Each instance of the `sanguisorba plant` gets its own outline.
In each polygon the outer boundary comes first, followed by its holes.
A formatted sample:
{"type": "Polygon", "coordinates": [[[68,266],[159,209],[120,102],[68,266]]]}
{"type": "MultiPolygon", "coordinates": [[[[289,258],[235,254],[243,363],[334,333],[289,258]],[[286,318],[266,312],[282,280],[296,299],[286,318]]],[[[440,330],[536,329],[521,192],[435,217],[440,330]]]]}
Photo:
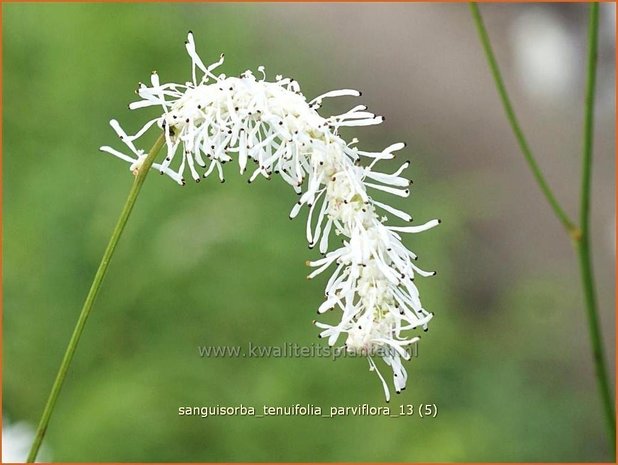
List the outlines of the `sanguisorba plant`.
{"type": "Polygon", "coordinates": [[[616,426],[615,403],[612,393],[615,389],[612,385],[608,371],[602,335],[600,327],[592,260],[590,233],[590,217],[591,205],[594,116],[598,46],[599,16],[599,2],[589,2],[588,40],[582,152],[582,168],[580,190],[579,220],[578,224],[570,218],[550,187],[528,143],[515,112],[494,53],[493,48],[478,5],[472,1],[470,8],[488,64],[510,125],[524,157],[541,191],[549,205],[571,239],[577,252],[583,291],[597,385],[602,404],[608,438],[611,449],[611,455],[615,457],[616,437],[616,426]]]}
{"type": "Polygon", "coordinates": [[[392,370],[393,384],[397,394],[406,388],[407,374],[401,359],[410,360],[408,347],[419,339],[412,330],[426,329],[433,316],[421,303],[414,278],[436,275],[415,265],[417,256],[402,244],[401,233],[418,233],[438,225],[441,220],[434,219],[420,225],[388,225],[387,214],[407,223],[413,222],[411,215],[372,198],[370,191],[384,192],[401,197],[409,197],[411,181],[401,175],[410,163],[405,161],[393,174],[375,170],[378,162],[395,158],[394,152],[404,149],[405,143],[396,143],[379,152],[359,151],[356,138],[348,143],[339,136],[339,127],[378,125],[384,120],[360,104],[339,115],[324,118],[318,112],[324,99],[342,96],[361,96],[359,91],[347,89],[328,92],[310,101],[303,96],[297,81],[277,75],[273,82],[267,81],[263,67],[259,67],[259,78],[248,70],[238,78],[214,73],[223,62],[223,57],[207,67],[196,52],[193,34],[189,32],[185,47],[192,61],[191,81],[184,83],[161,83],[158,74],[152,73],[149,85],[140,83],[137,92],[141,100],[130,104],[130,108],[161,107],[161,114],[148,122],[134,136],[126,133],[115,119],[110,125],[128,149],[129,155],[105,145],[102,150],[128,162],[135,181],[86,300],[45,409],[29,459],[35,459],[78,341],[116,245],[148,171],[152,168],[183,186],[188,178],[196,182],[215,173],[221,182],[225,181],[223,165],[237,159],[240,172],[251,171],[248,181],[279,175],[299,196],[290,213],[290,218],[296,217],[304,206],[307,210],[306,238],[311,248],[317,247],[323,257],[306,263],[316,269],[307,276],[312,278],[330,268],[334,270],[326,285],[324,301],[317,312],[337,311],[341,319],[338,324],[315,323],[330,346],[342,341],[347,351],[366,356],[371,370],[377,373],[382,383],[386,400],[390,399],[389,386],[372,358],[378,355],[392,370]],[[161,132],[158,140],[148,153],[137,146],[138,140],[151,129],[161,132]],[[153,161],[163,147],[166,155],[159,163],[153,161]],[[336,235],[341,246],[331,247],[336,235]]]}

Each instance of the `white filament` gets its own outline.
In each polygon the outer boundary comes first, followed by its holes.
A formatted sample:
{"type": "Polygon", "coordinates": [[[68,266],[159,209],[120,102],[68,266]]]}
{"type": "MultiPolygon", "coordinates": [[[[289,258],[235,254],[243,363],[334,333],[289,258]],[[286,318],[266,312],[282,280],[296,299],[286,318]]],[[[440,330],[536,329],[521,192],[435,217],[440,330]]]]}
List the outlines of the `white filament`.
{"type": "Polygon", "coordinates": [[[419,226],[386,226],[376,207],[405,221],[412,221],[411,215],[370,198],[368,188],[403,197],[408,197],[410,181],[400,176],[410,163],[405,163],[393,174],[374,171],[376,161],[394,158],[393,152],[404,148],[406,144],[396,143],[379,152],[363,152],[344,141],[338,134],[337,127],[379,124],[383,118],[367,112],[365,106],[359,105],[340,115],[324,118],[316,112],[324,98],[361,95],[358,91],[348,89],[328,92],[308,103],[295,80],[278,76],[275,82],[267,82],[262,66],[258,68],[263,77],[257,78],[248,70],[239,77],[214,76],[213,70],[223,63],[223,58],[207,68],[195,51],[194,37],[190,32],[185,46],[192,61],[192,81],[184,84],[161,83],[155,72],[151,78],[151,86],[140,84],[138,91],[141,100],[131,104],[130,108],[162,106],[163,114],[150,121],[133,136],[126,134],[115,120],[110,123],[134,156],[128,156],[106,146],[100,149],[131,163],[133,172],[144,160],[144,151],[136,148],[133,142],[155,123],[166,132],[166,156],[162,163],[152,164],[154,168],[183,186],[187,175],[198,182],[216,171],[220,180],[224,182],[223,165],[234,158],[238,159],[241,173],[250,172],[249,181],[277,174],[300,195],[290,214],[293,219],[304,206],[308,207],[307,237],[310,247],[317,245],[324,258],[308,263],[316,269],[307,277],[312,278],[335,265],[335,270],[325,289],[325,301],[318,309],[319,314],[334,308],[341,312],[341,321],[335,325],[315,322],[331,346],[344,334],[347,351],[369,356],[371,369],[376,371],[383,383],[387,401],[390,396],[387,384],[370,357],[379,356],[393,369],[393,381],[397,393],[405,388],[407,374],[400,358],[410,359],[405,347],[419,340],[406,332],[416,328],[425,328],[433,315],[422,307],[413,279],[415,274],[426,276],[436,274],[423,271],[411,262],[417,257],[404,246],[398,233],[417,233],[436,226],[440,221],[433,220],[419,226]],[[328,252],[331,232],[342,239],[342,246],[328,252]],[[361,155],[372,160],[368,167],[360,166],[361,155]]]}

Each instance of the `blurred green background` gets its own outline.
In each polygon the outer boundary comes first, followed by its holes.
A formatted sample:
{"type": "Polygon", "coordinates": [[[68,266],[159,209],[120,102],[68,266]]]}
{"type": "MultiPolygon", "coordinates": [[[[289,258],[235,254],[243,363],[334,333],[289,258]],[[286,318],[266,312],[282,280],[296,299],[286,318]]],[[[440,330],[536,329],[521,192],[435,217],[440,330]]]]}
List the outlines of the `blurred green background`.
{"type": "MultiPolygon", "coordinates": [[[[183,46],[187,30],[193,30],[205,63],[226,52],[225,74],[232,75],[264,64],[270,77],[280,73],[297,79],[308,97],[340,87],[360,88],[370,109],[387,117],[383,126],[346,131],[346,137],[359,137],[363,148],[376,149],[406,139],[414,187],[410,199],[391,199],[393,205],[411,212],[418,222],[442,217],[441,228],[405,239],[426,269],[438,269],[438,277],[418,282],[426,307],[437,315],[419,347],[419,357],[408,364],[409,388],[390,403],[394,410],[402,403],[436,403],[438,418],[180,417],[179,406],[312,404],[322,406],[384,405],[381,385],[363,359],[200,359],[198,345],[272,345],[321,343],[312,324],[327,276],[307,283],[304,261],[317,256],[304,243],[304,216],[291,223],[286,216],[296,197],[282,181],[248,183],[228,164],[225,185],[213,179],[181,188],[163,176],[149,176],[120,244],[80,344],[46,437],[47,458],[63,461],[610,461],[595,383],[574,252],[529,175],[504,118],[465,5],[178,4],[3,4],[3,287],[3,412],[6,428],[18,422],[36,425],[83,300],[132,180],[126,164],[97,150],[102,144],[122,148],[107,122],[116,117],[128,131],[136,131],[154,111],[128,111],[136,84],[156,69],[164,82],[190,79],[190,63],[183,46]]],[[[571,213],[576,211],[586,15],[583,5],[483,5],[487,22],[524,126],[553,185],[571,213]]],[[[603,8],[594,186],[594,255],[610,367],[614,367],[614,152],[615,8],[603,8]]],[[[357,101],[340,99],[323,112],[346,109],[357,101]]]]}

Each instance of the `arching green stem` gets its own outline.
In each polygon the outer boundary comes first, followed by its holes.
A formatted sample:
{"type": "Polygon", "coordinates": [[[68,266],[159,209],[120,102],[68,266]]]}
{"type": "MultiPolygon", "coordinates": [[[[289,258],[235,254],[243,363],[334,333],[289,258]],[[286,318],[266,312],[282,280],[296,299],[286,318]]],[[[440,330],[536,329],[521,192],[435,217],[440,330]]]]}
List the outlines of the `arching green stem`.
{"type": "Polygon", "coordinates": [[[155,157],[165,142],[165,135],[160,135],[145,159],[142,165],[138,170],[129,194],[100,263],[76,324],[47,401],[35,435],[34,441],[27,459],[28,464],[35,462],[60,392],[75,353],[77,346],[108,268],[110,262],[142,186],[151,167],[155,157]]]}
{"type": "Polygon", "coordinates": [[[588,43],[587,80],[585,102],[584,131],[579,227],[573,223],[558,202],[545,179],[529,147],[516,116],[509,97],[482,18],[479,7],[476,3],[470,3],[470,7],[488,63],[510,124],[524,156],[540,188],[558,219],[562,223],[573,242],[577,251],[583,288],[586,311],[598,389],[602,402],[609,441],[612,446],[612,456],[615,456],[616,436],[616,425],[614,404],[611,385],[608,373],[599,321],[591,254],[590,239],[590,209],[595,95],[598,40],[599,6],[598,2],[591,2],[590,7],[588,43]]]}

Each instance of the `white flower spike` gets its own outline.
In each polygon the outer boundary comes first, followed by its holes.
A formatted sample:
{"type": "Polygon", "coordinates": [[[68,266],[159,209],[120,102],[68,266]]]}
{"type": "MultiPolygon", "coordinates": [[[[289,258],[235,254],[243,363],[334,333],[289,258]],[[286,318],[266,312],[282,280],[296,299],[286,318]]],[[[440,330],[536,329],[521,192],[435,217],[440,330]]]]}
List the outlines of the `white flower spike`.
{"type": "Polygon", "coordinates": [[[144,152],[133,143],[155,124],[165,132],[167,153],[163,162],[151,166],[183,186],[187,175],[197,182],[215,172],[224,183],[223,165],[237,157],[241,173],[251,171],[248,181],[277,174],[299,194],[298,202],[291,208],[290,219],[296,217],[303,206],[308,208],[306,235],[310,248],[317,246],[323,258],[308,263],[314,270],[307,278],[312,278],[331,267],[335,269],[326,286],[324,303],[318,308],[318,314],[335,309],[341,312],[341,321],[335,325],[315,323],[332,347],[344,333],[347,352],[368,356],[370,371],[376,371],[383,384],[386,400],[390,400],[389,387],[371,357],[380,356],[392,369],[396,393],[406,388],[407,373],[401,360],[411,358],[406,348],[420,338],[408,334],[419,327],[425,330],[433,315],[423,308],[414,281],[415,275],[432,276],[436,272],[426,272],[415,265],[416,256],[403,245],[399,234],[422,232],[439,224],[440,220],[432,220],[420,226],[387,226],[382,211],[407,222],[413,221],[411,216],[386,204],[373,200],[368,191],[377,190],[403,197],[409,196],[410,181],[400,175],[410,164],[406,162],[392,174],[373,170],[378,161],[395,158],[393,153],[404,148],[406,144],[396,143],[377,153],[357,150],[354,139],[349,145],[338,134],[338,127],[377,125],[384,119],[367,111],[365,106],[359,105],[342,114],[325,118],[317,113],[323,99],[342,96],[359,96],[360,92],[348,89],[328,92],[307,103],[296,80],[277,76],[274,82],[267,82],[263,67],[259,67],[260,79],[248,70],[238,78],[213,73],[223,62],[223,56],[214,64],[206,66],[196,52],[193,35],[189,33],[185,46],[192,62],[192,81],[183,84],[161,83],[157,74],[153,72],[150,86],[140,83],[137,93],[142,99],[129,105],[131,109],[160,105],[164,113],[147,123],[134,135],[128,135],[114,119],[110,124],[133,155],[127,155],[107,146],[100,149],[130,163],[130,170],[135,173],[144,161],[144,152]],[[332,233],[342,238],[343,245],[333,250],[328,246],[332,233]],[[361,166],[361,156],[371,160],[368,166],[361,166]]]}

